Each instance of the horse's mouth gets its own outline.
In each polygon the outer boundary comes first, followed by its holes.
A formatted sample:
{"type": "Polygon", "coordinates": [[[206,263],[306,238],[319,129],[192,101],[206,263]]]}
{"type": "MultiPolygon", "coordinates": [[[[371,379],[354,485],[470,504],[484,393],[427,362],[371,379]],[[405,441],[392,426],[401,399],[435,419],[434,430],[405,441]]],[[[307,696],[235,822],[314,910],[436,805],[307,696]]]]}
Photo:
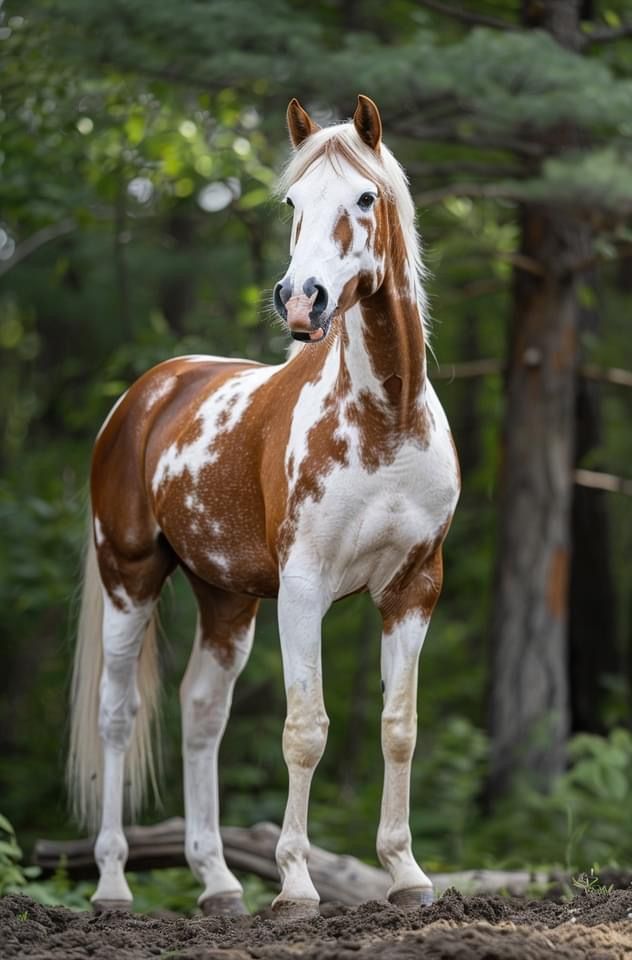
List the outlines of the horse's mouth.
{"type": "Polygon", "coordinates": [[[315,343],[323,341],[326,337],[332,320],[328,319],[320,322],[318,326],[308,331],[296,331],[290,330],[291,335],[295,340],[300,342],[315,343]]]}

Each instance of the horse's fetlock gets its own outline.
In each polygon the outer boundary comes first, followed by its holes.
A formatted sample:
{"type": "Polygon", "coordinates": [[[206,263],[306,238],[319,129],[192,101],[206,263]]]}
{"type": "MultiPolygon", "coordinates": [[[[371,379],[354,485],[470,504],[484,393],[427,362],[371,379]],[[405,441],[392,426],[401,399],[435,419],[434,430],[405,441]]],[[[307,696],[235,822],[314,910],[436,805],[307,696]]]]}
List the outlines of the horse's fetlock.
{"type": "Polygon", "coordinates": [[[108,829],[99,833],[94,850],[94,855],[98,865],[102,867],[109,862],[115,861],[121,863],[126,862],[128,854],[128,843],[122,831],[108,829]]]}
{"type": "Polygon", "coordinates": [[[381,863],[386,866],[395,859],[410,852],[412,842],[411,833],[407,823],[397,827],[381,827],[378,832],[376,847],[378,857],[381,863]]]}

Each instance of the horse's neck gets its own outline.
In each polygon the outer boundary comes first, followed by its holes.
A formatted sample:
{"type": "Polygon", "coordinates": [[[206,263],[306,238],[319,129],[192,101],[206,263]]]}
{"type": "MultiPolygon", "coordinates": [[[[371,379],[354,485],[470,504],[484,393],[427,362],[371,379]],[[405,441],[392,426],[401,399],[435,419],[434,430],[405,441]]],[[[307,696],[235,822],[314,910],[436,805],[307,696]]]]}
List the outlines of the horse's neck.
{"type": "Polygon", "coordinates": [[[425,389],[426,377],[426,363],[423,331],[418,304],[407,294],[402,296],[388,275],[379,291],[347,313],[341,340],[341,365],[347,369],[352,392],[356,394],[368,390],[387,401],[393,412],[394,421],[403,428],[410,418],[414,418],[425,389]]]}

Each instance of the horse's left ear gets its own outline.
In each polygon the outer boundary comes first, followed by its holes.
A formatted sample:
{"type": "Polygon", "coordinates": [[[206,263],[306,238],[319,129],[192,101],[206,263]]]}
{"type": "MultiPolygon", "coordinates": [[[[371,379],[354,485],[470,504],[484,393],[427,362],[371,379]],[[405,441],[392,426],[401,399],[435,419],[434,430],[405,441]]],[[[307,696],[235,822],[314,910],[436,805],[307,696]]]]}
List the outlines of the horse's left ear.
{"type": "Polygon", "coordinates": [[[379,111],[375,103],[368,97],[363,95],[359,95],[356,109],[353,118],[354,125],[361,139],[372,149],[378,151],[382,136],[382,125],[379,111]]]}
{"type": "Polygon", "coordinates": [[[320,129],[319,125],[315,123],[296,98],[293,98],[288,105],[287,114],[287,123],[290,140],[296,150],[307,138],[320,129]]]}

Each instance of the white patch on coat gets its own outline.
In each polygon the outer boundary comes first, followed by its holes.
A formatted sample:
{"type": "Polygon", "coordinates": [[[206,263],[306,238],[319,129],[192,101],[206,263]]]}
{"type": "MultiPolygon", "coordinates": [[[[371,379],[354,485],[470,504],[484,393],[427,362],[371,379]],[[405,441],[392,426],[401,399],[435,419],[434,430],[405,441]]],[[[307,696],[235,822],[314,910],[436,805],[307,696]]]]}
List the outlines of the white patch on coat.
{"type": "Polygon", "coordinates": [[[156,467],[152,481],[152,488],[155,494],[163,482],[188,472],[195,483],[201,470],[217,460],[217,454],[213,449],[216,440],[223,435],[233,431],[250,405],[257,390],[279,370],[278,366],[264,367],[260,366],[239,372],[225,382],[201,404],[196,419],[201,421],[201,429],[198,437],[190,443],[180,448],[177,441],[170,445],[162,454],[156,467]]]}
{"type": "Polygon", "coordinates": [[[174,376],[168,376],[163,380],[158,382],[148,393],[146,399],[146,412],[150,412],[157,402],[168,394],[174,388],[177,383],[177,378],[174,376]]]}
{"type": "Polygon", "coordinates": [[[229,573],[231,565],[227,557],[223,554],[214,551],[210,551],[206,554],[208,559],[213,565],[217,567],[225,573],[229,573]]]}
{"type": "Polygon", "coordinates": [[[98,517],[95,514],[94,521],[94,528],[95,542],[97,547],[100,547],[104,542],[106,538],[103,532],[102,525],[98,517]]]}
{"type": "Polygon", "coordinates": [[[260,365],[251,359],[238,358],[236,357],[207,355],[185,355],[178,358],[177,359],[193,363],[204,363],[209,362],[216,363],[220,362],[225,363],[246,363],[250,365],[260,365]]]}

